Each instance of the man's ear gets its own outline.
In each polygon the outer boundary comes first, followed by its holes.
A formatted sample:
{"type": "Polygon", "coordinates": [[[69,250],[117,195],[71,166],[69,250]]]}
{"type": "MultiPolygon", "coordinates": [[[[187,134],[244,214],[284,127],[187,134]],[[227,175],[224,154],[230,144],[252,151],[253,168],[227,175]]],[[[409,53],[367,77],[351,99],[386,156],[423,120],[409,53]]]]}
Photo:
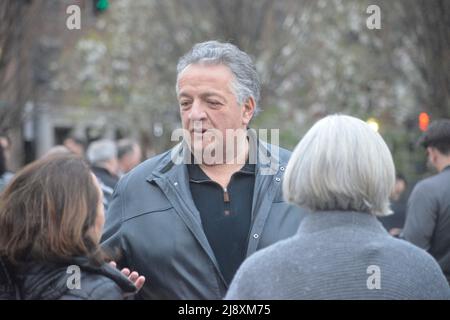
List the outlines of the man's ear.
{"type": "Polygon", "coordinates": [[[242,120],[244,125],[247,127],[250,122],[253,116],[255,111],[256,105],[255,101],[253,97],[249,97],[245,103],[244,104],[242,110],[242,120]]]}
{"type": "Polygon", "coordinates": [[[427,147],[428,155],[429,153],[429,158],[433,165],[436,163],[438,154],[437,155],[438,150],[436,148],[432,147],[427,147]]]}

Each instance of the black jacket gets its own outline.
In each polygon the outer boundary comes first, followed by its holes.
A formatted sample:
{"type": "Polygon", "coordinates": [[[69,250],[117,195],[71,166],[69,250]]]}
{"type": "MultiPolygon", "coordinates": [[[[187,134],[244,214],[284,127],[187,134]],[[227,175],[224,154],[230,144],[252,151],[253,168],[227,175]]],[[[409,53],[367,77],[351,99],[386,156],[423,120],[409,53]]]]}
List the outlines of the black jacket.
{"type": "Polygon", "coordinates": [[[112,199],[113,192],[118,181],[118,177],[110,173],[107,169],[101,167],[93,166],[92,165],[91,169],[94,174],[97,178],[100,185],[100,187],[103,192],[103,200],[104,206],[106,211],[112,199]]]}
{"type": "Polygon", "coordinates": [[[117,270],[107,264],[97,267],[92,264],[85,258],[75,258],[70,263],[64,264],[57,264],[31,263],[14,269],[3,260],[0,263],[0,299],[48,300],[120,300],[128,297],[132,297],[136,290],[134,284],[130,281],[117,270]],[[72,265],[79,267],[80,273],[79,289],[74,287],[73,277],[75,273],[68,267],[72,265]]]}
{"type": "MultiPolygon", "coordinates": [[[[227,284],[221,272],[216,258],[202,227],[201,218],[192,198],[189,183],[187,168],[178,156],[191,157],[190,153],[180,144],[171,150],[144,162],[122,178],[116,189],[114,198],[106,215],[105,231],[103,237],[103,248],[117,248],[123,253],[122,259],[117,261],[118,265],[130,267],[151,280],[147,282],[139,293],[139,297],[145,299],[222,299],[227,291],[227,284]]],[[[256,178],[254,187],[251,223],[246,251],[246,258],[256,251],[295,234],[305,211],[284,201],[281,189],[283,176],[290,152],[280,148],[279,152],[275,152],[276,147],[261,143],[263,148],[256,164],[256,178]],[[262,154],[268,155],[266,159],[261,158],[262,154]]]]}
{"type": "Polygon", "coordinates": [[[107,169],[100,167],[96,166],[92,166],[91,169],[92,171],[99,180],[108,187],[114,190],[115,187],[119,179],[116,175],[110,173],[107,169]]]}

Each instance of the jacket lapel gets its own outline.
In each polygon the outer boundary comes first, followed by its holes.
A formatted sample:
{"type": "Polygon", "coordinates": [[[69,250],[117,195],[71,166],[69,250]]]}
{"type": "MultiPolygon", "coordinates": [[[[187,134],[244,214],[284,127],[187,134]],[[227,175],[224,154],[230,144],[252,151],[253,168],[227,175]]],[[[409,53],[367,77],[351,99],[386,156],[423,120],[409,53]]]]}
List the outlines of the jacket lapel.
{"type": "MultiPolygon", "coordinates": [[[[207,239],[202,226],[200,215],[193,201],[189,186],[188,172],[186,166],[182,163],[176,164],[177,160],[173,161],[172,157],[168,156],[168,159],[163,160],[160,166],[153,171],[152,175],[147,178],[147,181],[156,183],[165,195],[177,213],[197,240],[212,262],[220,278],[225,286],[227,286],[213,251],[207,239]]],[[[186,150],[181,144],[172,149],[172,156],[179,152],[179,156],[184,157],[186,150]]]]}
{"type": "MultiPolygon", "coordinates": [[[[273,152],[273,150],[269,150],[268,145],[264,142],[260,140],[256,140],[250,145],[257,146],[258,150],[254,154],[258,156],[258,161],[256,163],[256,175],[252,207],[252,224],[249,236],[249,240],[247,250],[247,257],[254,253],[257,249],[267,218],[271,210],[273,201],[277,193],[278,188],[281,183],[282,173],[279,169],[281,165],[279,156],[277,152],[273,152]]],[[[272,146],[272,148],[278,148],[278,146],[272,146]]],[[[251,138],[256,139],[255,137],[250,135],[251,138]]]]}

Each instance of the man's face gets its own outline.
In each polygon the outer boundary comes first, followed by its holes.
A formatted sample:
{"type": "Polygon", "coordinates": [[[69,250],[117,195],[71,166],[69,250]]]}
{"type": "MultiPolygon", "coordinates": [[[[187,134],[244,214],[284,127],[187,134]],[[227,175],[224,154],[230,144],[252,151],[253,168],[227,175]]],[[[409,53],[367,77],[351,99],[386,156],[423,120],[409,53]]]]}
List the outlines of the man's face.
{"type": "Polygon", "coordinates": [[[8,139],[6,137],[2,137],[1,135],[0,140],[0,145],[2,146],[6,160],[8,161],[10,156],[11,148],[11,146],[8,139]]]}
{"type": "Polygon", "coordinates": [[[393,192],[391,196],[394,200],[398,200],[403,192],[404,192],[406,188],[406,184],[404,180],[400,178],[396,178],[396,179],[393,192]]]}
{"type": "Polygon", "coordinates": [[[141,147],[138,145],[134,145],[133,148],[132,156],[130,162],[131,162],[130,165],[131,166],[130,170],[136,166],[140,163],[142,158],[142,154],[141,147]]]}
{"type": "Polygon", "coordinates": [[[63,144],[73,153],[80,156],[83,156],[84,152],[84,147],[71,138],[69,138],[65,140],[63,144]]]}
{"type": "Polygon", "coordinates": [[[207,65],[195,64],[187,67],[180,75],[178,81],[178,98],[183,129],[188,130],[190,135],[192,147],[196,148],[195,139],[199,142],[198,147],[203,149],[213,143],[217,144],[217,141],[210,139],[211,135],[205,134],[205,130],[214,129],[219,131],[224,139],[223,144],[225,147],[226,129],[243,129],[245,130],[254,112],[254,102],[252,98],[242,105],[238,104],[237,99],[232,87],[232,83],[234,76],[228,67],[221,65],[207,65]]]}
{"type": "Polygon", "coordinates": [[[129,172],[129,171],[135,167],[141,162],[142,154],[141,149],[139,145],[134,145],[133,148],[132,152],[129,153],[123,156],[123,158],[118,162],[120,162],[121,170],[125,173],[129,172]]]}

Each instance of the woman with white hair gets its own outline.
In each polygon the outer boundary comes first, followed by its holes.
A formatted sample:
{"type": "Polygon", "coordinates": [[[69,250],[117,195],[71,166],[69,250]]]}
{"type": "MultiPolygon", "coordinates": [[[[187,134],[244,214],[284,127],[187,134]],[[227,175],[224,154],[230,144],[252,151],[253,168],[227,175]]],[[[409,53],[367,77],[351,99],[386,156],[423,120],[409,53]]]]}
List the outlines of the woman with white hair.
{"type": "Polygon", "coordinates": [[[244,262],[233,279],[226,298],[231,299],[450,299],[450,289],[437,263],[428,253],[404,241],[391,237],[375,217],[389,215],[389,196],[395,183],[395,168],[389,149],[379,134],[373,131],[365,122],[353,117],[341,115],[333,115],[320,120],[307,133],[295,149],[287,167],[283,184],[284,195],[289,202],[308,208],[312,211],[303,219],[296,235],[255,253],[244,262]]]}

